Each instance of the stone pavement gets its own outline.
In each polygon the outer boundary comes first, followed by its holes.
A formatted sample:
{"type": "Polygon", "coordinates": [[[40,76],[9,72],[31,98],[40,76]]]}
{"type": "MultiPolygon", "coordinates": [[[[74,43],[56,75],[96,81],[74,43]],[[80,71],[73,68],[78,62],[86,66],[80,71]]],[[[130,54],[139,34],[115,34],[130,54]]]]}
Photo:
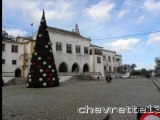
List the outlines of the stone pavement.
{"type": "MultiPolygon", "coordinates": [[[[25,86],[21,85],[2,87],[2,116],[3,120],[102,120],[105,118],[106,114],[102,112],[101,114],[95,114],[91,113],[87,114],[80,114],[77,112],[77,108],[82,107],[86,105],[90,107],[116,107],[135,106],[158,105],[160,100],[160,92],[153,82],[152,80],[144,78],[120,79],[112,79],[112,83],[108,83],[104,80],[98,81],[76,81],[76,78],[69,81],[62,83],[60,87],[50,88],[26,88],[25,86]]],[[[119,114],[116,112],[114,112],[109,120],[136,120],[136,114],[119,114]]]]}

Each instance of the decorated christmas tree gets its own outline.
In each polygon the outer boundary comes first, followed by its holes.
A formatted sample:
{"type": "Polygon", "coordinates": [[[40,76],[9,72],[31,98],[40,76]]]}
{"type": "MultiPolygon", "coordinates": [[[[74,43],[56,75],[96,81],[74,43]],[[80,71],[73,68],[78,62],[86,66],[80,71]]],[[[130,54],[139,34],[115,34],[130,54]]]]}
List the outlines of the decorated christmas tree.
{"type": "Polygon", "coordinates": [[[54,58],[53,54],[50,40],[49,35],[47,29],[47,25],[46,23],[44,10],[43,9],[43,13],[39,28],[38,33],[36,37],[36,42],[34,47],[34,51],[32,55],[31,63],[29,72],[27,78],[27,87],[32,88],[50,87],[60,86],[59,85],[59,80],[57,72],[54,58]]]}

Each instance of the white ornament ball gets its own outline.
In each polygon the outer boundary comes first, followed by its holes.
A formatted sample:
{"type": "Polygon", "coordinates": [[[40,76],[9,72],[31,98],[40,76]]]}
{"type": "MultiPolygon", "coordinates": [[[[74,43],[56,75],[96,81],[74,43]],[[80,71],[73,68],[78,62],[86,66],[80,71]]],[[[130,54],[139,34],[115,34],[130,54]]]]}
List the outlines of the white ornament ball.
{"type": "Polygon", "coordinates": [[[47,63],[48,62],[43,62],[43,65],[46,65],[47,63]]]}
{"type": "Polygon", "coordinates": [[[37,55],[37,52],[35,52],[34,55],[37,55]]]}
{"type": "Polygon", "coordinates": [[[30,78],[31,78],[31,75],[27,76],[30,78]]]}
{"type": "Polygon", "coordinates": [[[28,87],[29,85],[27,82],[26,86],[28,87]]]}
{"type": "Polygon", "coordinates": [[[51,43],[52,42],[48,42],[49,46],[51,43]]]}
{"type": "Polygon", "coordinates": [[[52,69],[52,72],[54,72],[54,69],[52,69]]]}
{"type": "Polygon", "coordinates": [[[45,48],[48,48],[48,45],[45,45],[45,48]]]}
{"type": "Polygon", "coordinates": [[[44,19],[40,20],[43,22],[44,22],[44,19]]]}
{"type": "Polygon", "coordinates": [[[39,34],[39,37],[42,37],[42,34],[39,34]]]}
{"type": "Polygon", "coordinates": [[[46,74],[44,72],[43,77],[46,77],[46,74]]]}
{"type": "Polygon", "coordinates": [[[41,74],[43,71],[43,69],[40,69],[41,74]]]}
{"type": "Polygon", "coordinates": [[[38,60],[41,60],[41,57],[38,57],[38,60]]]}
{"type": "Polygon", "coordinates": [[[40,78],[39,77],[39,81],[42,81],[44,79],[40,78]]]}
{"type": "Polygon", "coordinates": [[[33,79],[29,79],[29,82],[33,81],[31,80],[33,79]]]}
{"type": "Polygon", "coordinates": [[[55,81],[55,78],[52,78],[53,81],[55,81]]]}
{"type": "Polygon", "coordinates": [[[52,50],[48,50],[51,52],[52,52],[52,50]]]}
{"type": "Polygon", "coordinates": [[[48,68],[51,68],[51,65],[48,65],[48,68]]]}
{"type": "Polygon", "coordinates": [[[48,84],[44,83],[43,82],[43,86],[46,86],[48,84]]]}

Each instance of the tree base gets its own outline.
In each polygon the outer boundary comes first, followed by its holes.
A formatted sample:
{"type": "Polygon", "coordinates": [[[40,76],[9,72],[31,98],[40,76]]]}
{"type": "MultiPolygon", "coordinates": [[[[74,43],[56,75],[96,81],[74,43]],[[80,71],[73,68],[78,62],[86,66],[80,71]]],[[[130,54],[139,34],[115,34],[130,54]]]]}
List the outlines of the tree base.
{"type": "Polygon", "coordinates": [[[28,88],[44,88],[57,87],[61,85],[58,83],[57,84],[45,86],[41,85],[33,85],[25,86],[28,88]]]}

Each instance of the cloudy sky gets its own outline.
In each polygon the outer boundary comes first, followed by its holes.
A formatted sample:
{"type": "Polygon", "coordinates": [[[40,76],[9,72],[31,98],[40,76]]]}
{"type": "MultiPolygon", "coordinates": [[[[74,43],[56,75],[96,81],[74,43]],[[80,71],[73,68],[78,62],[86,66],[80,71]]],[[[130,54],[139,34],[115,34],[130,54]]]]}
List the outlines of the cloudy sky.
{"type": "Polygon", "coordinates": [[[2,0],[2,28],[10,34],[15,36],[19,35],[24,36],[32,36],[32,30],[31,23],[34,23],[33,27],[33,31],[36,31],[38,28],[42,14],[42,10],[44,9],[46,14],[47,25],[71,31],[74,28],[75,24],[78,24],[80,31],[81,35],[91,38],[93,44],[101,46],[106,49],[113,50],[122,55],[123,59],[123,64],[130,64],[134,63],[137,65],[137,69],[145,68],[148,69],[153,69],[155,64],[154,59],[160,55],[160,32],[154,32],[156,31],[160,31],[160,0],[2,0]],[[120,37],[122,36],[133,35],[142,33],[147,33],[149,34],[136,35],[138,36],[120,37]],[[113,39],[106,39],[111,38],[113,39]]]}

